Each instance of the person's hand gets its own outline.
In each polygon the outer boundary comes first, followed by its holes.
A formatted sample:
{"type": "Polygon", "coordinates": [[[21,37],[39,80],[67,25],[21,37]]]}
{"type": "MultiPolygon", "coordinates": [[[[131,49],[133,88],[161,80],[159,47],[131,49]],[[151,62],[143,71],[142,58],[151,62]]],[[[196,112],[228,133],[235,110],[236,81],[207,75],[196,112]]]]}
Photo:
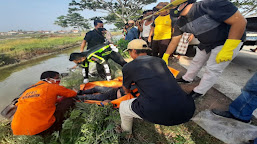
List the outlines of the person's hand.
{"type": "Polygon", "coordinates": [[[241,41],[242,40],[228,39],[227,39],[221,50],[219,52],[216,57],[216,61],[219,65],[220,62],[231,61],[233,57],[233,50],[237,48],[241,41]]]}
{"type": "Polygon", "coordinates": [[[188,37],[187,41],[188,43],[192,41],[194,39],[194,35],[192,34],[188,37]]]}
{"type": "Polygon", "coordinates": [[[151,39],[152,41],[151,37],[148,37],[148,42],[151,43],[151,39]]]}
{"type": "Polygon", "coordinates": [[[164,53],[163,57],[162,58],[166,63],[167,66],[168,64],[168,59],[170,55],[171,54],[164,53]]]}
{"type": "Polygon", "coordinates": [[[89,82],[89,80],[87,78],[83,80],[84,85],[85,84],[89,82]]]}

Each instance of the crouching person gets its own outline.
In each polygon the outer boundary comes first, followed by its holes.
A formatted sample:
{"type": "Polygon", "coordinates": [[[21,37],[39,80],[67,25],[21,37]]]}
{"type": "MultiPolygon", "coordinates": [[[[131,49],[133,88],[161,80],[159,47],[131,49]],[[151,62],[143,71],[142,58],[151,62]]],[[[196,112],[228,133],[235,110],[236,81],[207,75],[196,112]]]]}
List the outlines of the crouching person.
{"type": "Polygon", "coordinates": [[[195,109],[195,105],[192,97],[188,97],[186,93],[182,90],[169,70],[165,62],[161,58],[149,56],[146,54],[149,49],[146,42],[139,39],[135,39],[128,44],[128,50],[130,55],[134,60],[124,66],[122,70],[123,74],[123,87],[126,93],[130,92],[130,89],[133,83],[137,87],[140,94],[139,97],[129,100],[121,102],[119,111],[121,118],[121,126],[122,130],[127,132],[132,133],[133,118],[137,118],[145,120],[153,123],[158,124],[169,126],[176,125],[189,121],[192,117],[194,113],[195,109]]]}
{"type": "Polygon", "coordinates": [[[19,99],[17,104],[17,110],[13,118],[11,126],[14,135],[37,135],[35,134],[44,135],[60,129],[63,121],[65,112],[75,104],[75,101],[71,97],[75,97],[77,93],[75,91],[71,90],[59,85],[60,81],[59,73],[54,71],[46,71],[41,74],[40,81],[23,92],[23,93],[19,99]],[[56,105],[57,101],[57,96],[62,96],[66,97],[56,105]]]}

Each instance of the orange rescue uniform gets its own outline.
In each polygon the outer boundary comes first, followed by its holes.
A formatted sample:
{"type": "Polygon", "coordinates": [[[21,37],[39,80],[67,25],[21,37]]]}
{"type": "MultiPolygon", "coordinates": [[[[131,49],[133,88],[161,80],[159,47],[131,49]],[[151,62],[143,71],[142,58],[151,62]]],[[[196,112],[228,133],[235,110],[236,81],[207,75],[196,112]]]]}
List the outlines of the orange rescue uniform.
{"type": "Polygon", "coordinates": [[[78,94],[74,91],[66,88],[57,84],[51,84],[47,82],[43,81],[39,81],[36,85],[38,85],[38,86],[29,89],[25,91],[19,99],[17,104],[17,110],[15,114],[14,115],[11,126],[13,131],[14,136],[15,135],[34,135],[44,131],[51,127],[55,121],[54,113],[56,109],[56,106],[57,96],[72,97],[76,96],[78,94]]]}

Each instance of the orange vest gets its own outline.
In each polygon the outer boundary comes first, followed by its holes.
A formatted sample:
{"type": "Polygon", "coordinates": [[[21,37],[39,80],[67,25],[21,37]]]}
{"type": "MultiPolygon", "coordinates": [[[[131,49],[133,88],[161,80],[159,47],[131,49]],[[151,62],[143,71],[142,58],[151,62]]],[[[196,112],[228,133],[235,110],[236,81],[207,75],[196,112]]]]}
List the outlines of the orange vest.
{"type": "Polygon", "coordinates": [[[15,135],[33,135],[37,134],[46,130],[51,126],[52,126],[55,121],[54,113],[56,108],[55,104],[57,100],[57,96],[72,97],[76,96],[78,94],[74,91],[66,88],[57,84],[51,84],[47,82],[43,81],[39,81],[36,85],[42,83],[44,84],[42,84],[37,86],[29,89],[25,91],[19,99],[17,104],[17,110],[15,114],[14,115],[11,126],[13,131],[14,136],[15,135]]]}

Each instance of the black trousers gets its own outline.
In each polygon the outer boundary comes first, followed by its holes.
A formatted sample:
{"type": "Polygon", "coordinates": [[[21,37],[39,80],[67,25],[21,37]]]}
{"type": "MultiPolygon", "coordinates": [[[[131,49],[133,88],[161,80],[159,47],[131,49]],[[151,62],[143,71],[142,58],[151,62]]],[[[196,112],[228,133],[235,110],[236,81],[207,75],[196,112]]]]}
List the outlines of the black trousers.
{"type": "MultiPolygon", "coordinates": [[[[123,67],[127,62],[125,61],[121,55],[117,52],[112,51],[110,54],[103,58],[106,60],[106,63],[108,59],[111,59],[118,64],[123,67]]],[[[100,77],[105,78],[106,76],[106,74],[104,70],[104,66],[102,64],[98,64],[97,62],[96,66],[98,73],[100,76],[100,77]]]]}
{"type": "Polygon", "coordinates": [[[94,88],[82,91],[80,91],[78,96],[77,96],[81,101],[88,100],[97,100],[101,101],[108,100],[112,100],[117,99],[117,94],[118,88],[103,87],[99,86],[95,86],[94,88]]]}
{"type": "Polygon", "coordinates": [[[152,44],[153,56],[159,57],[162,58],[164,53],[165,53],[169,44],[171,40],[172,39],[167,39],[165,40],[153,40],[152,44]]]}
{"type": "Polygon", "coordinates": [[[51,127],[44,131],[36,135],[38,135],[45,136],[50,134],[55,131],[60,131],[62,127],[63,122],[65,118],[65,116],[64,118],[66,112],[70,109],[74,108],[75,104],[75,100],[72,98],[64,98],[63,100],[56,105],[56,109],[54,115],[56,119],[54,123],[51,127]]]}

